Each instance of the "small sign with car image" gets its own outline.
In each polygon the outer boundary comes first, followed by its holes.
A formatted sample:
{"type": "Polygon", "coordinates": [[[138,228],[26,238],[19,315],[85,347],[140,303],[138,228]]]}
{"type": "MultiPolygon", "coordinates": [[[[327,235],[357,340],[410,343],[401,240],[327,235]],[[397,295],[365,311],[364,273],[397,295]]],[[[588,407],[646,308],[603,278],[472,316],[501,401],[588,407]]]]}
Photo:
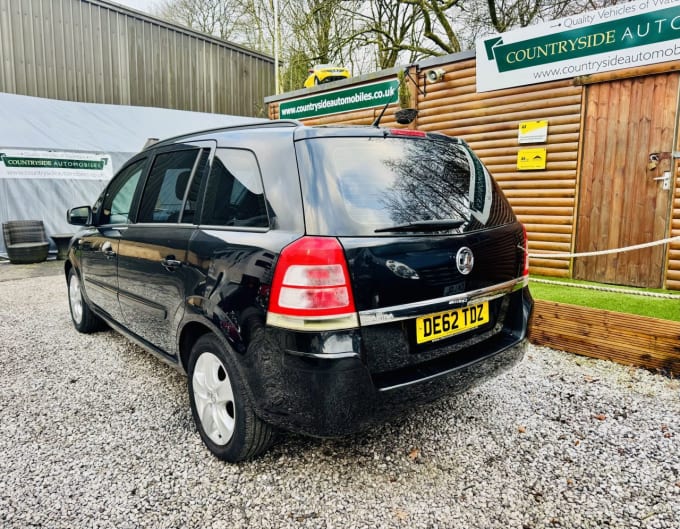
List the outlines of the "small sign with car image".
{"type": "Polygon", "coordinates": [[[531,149],[520,149],[517,156],[517,170],[541,170],[546,168],[546,162],[547,154],[545,148],[535,148],[531,149]]]}

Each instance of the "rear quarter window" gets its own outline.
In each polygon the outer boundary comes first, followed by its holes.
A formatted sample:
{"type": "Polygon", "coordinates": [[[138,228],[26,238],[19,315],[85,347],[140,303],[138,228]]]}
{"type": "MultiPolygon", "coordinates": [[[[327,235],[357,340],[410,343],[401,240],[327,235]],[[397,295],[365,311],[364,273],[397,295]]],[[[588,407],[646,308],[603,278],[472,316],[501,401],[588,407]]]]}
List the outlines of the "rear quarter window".
{"type": "Polygon", "coordinates": [[[238,227],[251,227],[264,228],[269,226],[268,210],[263,188],[261,174],[255,155],[250,151],[242,149],[217,148],[208,181],[202,223],[210,225],[238,227]]]}

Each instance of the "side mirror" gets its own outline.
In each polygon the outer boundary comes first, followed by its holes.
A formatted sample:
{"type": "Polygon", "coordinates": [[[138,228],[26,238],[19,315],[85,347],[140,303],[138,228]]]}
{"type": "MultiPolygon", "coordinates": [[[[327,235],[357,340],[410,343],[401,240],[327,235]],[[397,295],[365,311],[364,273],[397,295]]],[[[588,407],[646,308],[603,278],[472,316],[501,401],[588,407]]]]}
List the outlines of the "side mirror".
{"type": "Polygon", "coordinates": [[[89,226],[93,224],[92,219],[92,210],[90,206],[83,206],[69,209],[66,216],[68,224],[74,225],[85,226],[89,226]]]}

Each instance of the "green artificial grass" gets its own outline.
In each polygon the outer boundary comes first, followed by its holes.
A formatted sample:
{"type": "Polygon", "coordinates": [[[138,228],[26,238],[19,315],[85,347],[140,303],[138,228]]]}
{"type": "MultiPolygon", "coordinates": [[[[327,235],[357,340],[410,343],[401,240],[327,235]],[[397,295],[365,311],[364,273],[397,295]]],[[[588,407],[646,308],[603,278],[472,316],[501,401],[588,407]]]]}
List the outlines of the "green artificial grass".
{"type": "Polygon", "coordinates": [[[642,289],[630,287],[606,285],[575,280],[540,276],[531,276],[530,279],[536,278],[565,283],[564,285],[547,284],[535,281],[530,281],[530,291],[536,299],[596,308],[612,311],[675,321],[680,321],[680,296],[673,299],[653,297],[635,294],[594,290],[570,286],[569,283],[616,289],[632,290],[640,292],[653,292],[669,294],[678,296],[680,292],[655,289],[642,289]]]}

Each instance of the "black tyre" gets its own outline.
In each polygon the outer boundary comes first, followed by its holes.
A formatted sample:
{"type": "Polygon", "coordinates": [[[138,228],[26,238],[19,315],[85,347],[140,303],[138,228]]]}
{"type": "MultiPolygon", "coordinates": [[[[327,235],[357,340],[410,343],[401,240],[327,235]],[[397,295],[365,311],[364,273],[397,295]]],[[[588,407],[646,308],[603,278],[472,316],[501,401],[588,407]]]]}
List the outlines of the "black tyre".
{"type": "Polygon", "coordinates": [[[81,333],[91,333],[100,330],[105,327],[105,323],[92,311],[83,297],[81,280],[76,270],[72,268],[69,273],[68,278],[68,294],[70,313],[74,327],[81,333]]]}
{"type": "Polygon", "coordinates": [[[268,449],[274,441],[275,430],[256,416],[241,379],[232,360],[222,344],[216,336],[209,334],[200,338],[193,347],[188,365],[188,385],[192,414],[197,428],[203,441],[210,451],[218,458],[232,463],[254,458],[268,449]]]}

